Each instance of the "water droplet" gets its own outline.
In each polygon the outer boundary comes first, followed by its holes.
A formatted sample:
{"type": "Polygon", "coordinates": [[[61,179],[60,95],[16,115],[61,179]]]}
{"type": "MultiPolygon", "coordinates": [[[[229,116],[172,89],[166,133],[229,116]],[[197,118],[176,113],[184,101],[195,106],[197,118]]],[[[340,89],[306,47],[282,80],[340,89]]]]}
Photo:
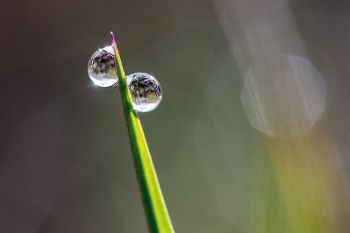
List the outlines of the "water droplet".
{"type": "Polygon", "coordinates": [[[114,51],[112,47],[111,46],[107,46],[103,48],[96,51],[91,57],[88,63],[88,73],[90,78],[93,82],[96,85],[102,87],[111,87],[117,84],[118,80],[118,77],[116,71],[116,64],[114,51]]]}
{"type": "Polygon", "coordinates": [[[145,73],[134,73],[127,76],[127,81],[128,85],[133,101],[133,110],[141,112],[148,112],[154,110],[158,106],[161,101],[162,97],[161,88],[159,83],[152,75],[145,73]]]}

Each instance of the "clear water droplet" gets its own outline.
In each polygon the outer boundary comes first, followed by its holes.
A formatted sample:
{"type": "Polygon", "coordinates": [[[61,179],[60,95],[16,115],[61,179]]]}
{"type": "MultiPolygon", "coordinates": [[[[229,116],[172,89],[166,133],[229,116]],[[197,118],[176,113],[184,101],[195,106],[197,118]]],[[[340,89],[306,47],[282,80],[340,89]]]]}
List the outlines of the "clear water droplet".
{"type": "Polygon", "coordinates": [[[116,71],[116,67],[115,54],[113,49],[111,46],[107,46],[103,48],[98,50],[93,54],[89,60],[88,65],[88,75],[95,85],[102,87],[111,87],[117,84],[118,80],[118,77],[116,71]]]}
{"type": "Polygon", "coordinates": [[[160,103],[162,98],[162,94],[160,85],[158,81],[152,75],[145,73],[133,73],[126,77],[128,85],[133,101],[133,110],[140,112],[148,112],[154,110],[160,103]]]}

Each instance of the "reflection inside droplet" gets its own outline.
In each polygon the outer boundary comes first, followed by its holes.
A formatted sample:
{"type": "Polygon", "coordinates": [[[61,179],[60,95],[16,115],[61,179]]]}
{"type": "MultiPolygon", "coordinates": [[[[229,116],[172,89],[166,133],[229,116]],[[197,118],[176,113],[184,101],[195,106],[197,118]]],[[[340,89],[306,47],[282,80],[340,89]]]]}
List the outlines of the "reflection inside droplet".
{"type": "Polygon", "coordinates": [[[127,76],[127,81],[130,93],[132,97],[133,103],[133,110],[141,112],[148,112],[154,110],[159,104],[161,102],[162,96],[161,88],[159,83],[152,75],[145,73],[134,73],[127,76]]]}
{"type": "Polygon", "coordinates": [[[96,85],[102,87],[110,87],[116,85],[118,81],[118,77],[116,71],[116,64],[114,51],[112,47],[111,46],[107,46],[103,48],[96,51],[91,57],[88,63],[88,73],[90,78],[93,82],[96,85]]]}

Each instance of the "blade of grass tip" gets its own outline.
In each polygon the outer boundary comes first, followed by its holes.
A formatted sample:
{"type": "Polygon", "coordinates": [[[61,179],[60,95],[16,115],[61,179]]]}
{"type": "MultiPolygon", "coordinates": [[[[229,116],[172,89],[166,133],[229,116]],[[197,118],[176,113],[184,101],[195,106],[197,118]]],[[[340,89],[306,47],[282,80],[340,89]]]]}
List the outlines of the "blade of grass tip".
{"type": "Polygon", "coordinates": [[[117,66],[117,72],[119,81],[119,88],[122,102],[124,109],[124,113],[128,130],[130,142],[134,160],[135,168],[142,196],[144,207],[148,222],[148,225],[151,233],[174,233],[173,227],[168,212],[160,187],[157,176],[143,131],[141,124],[136,112],[132,108],[132,100],[126,80],[125,74],[113,32],[111,32],[112,42],[112,46],[114,50],[117,66]]]}

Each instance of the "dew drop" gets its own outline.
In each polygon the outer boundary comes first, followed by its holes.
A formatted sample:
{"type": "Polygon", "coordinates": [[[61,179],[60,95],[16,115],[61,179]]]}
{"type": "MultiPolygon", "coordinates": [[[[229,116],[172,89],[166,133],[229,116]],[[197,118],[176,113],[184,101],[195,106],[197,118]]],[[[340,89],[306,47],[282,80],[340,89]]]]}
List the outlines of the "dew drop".
{"type": "Polygon", "coordinates": [[[159,82],[152,75],[145,73],[133,73],[126,77],[128,85],[133,101],[133,110],[140,112],[148,112],[154,110],[159,104],[161,102],[162,96],[161,88],[159,82]]]}
{"type": "Polygon", "coordinates": [[[88,75],[95,85],[102,87],[111,87],[117,84],[118,80],[117,72],[116,71],[116,67],[115,54],[113,49],[112,46],[107,46],[103,48],[98,50],[93,54],[89,60],[88,65],[88,75]]]}

